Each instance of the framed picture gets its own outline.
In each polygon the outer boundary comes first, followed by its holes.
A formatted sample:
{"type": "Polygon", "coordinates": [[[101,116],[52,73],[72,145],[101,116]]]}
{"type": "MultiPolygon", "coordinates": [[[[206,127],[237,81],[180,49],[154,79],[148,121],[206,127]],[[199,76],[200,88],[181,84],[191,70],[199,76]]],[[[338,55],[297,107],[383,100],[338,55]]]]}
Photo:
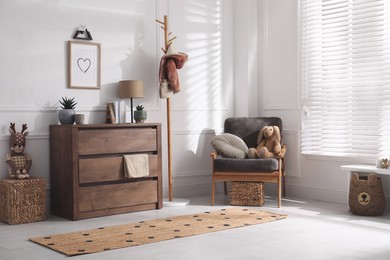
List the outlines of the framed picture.
{"type": "Polygon", "coordinates": [[[101,58],[101,49],[99,43],[84,42],[74,41],[68,41],[68,87],[71,88],[94,89],[100,89],[100,80],[101,58]]]}

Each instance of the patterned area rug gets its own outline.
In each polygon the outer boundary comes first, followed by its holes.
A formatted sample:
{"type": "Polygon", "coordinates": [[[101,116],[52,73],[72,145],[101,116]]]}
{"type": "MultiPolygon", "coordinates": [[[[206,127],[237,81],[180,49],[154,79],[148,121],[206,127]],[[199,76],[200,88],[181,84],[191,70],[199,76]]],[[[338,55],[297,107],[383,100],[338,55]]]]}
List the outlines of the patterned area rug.
{"type": "Polygon", "coordinates": [[[288,216],[279,214],[252,209],[235,207],[216,211],[153,220],[115,226],[103,227],[96,229],[34,238],[30,238],[31,241],[70,256],[92,253],[121,248],[134,246],[166,240],[191,236],[241,227],[269,222],[286,218],[288,216]]]}

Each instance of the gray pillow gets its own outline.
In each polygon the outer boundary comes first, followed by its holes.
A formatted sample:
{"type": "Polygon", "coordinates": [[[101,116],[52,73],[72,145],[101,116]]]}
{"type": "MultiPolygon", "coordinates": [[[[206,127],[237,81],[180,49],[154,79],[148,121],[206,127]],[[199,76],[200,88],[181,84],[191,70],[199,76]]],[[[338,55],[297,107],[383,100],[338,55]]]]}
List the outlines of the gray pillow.
{"type": "Polygon", "coordinates": [[[217,153],[223,157],[228,158],[232,158],[243,159],[247,157],[248,149],[247,145],[245,143],[242,139],[235,135],[227,133],[223,133],[212,138],[211,143],[212,147],[217,151],[217,153]]]}

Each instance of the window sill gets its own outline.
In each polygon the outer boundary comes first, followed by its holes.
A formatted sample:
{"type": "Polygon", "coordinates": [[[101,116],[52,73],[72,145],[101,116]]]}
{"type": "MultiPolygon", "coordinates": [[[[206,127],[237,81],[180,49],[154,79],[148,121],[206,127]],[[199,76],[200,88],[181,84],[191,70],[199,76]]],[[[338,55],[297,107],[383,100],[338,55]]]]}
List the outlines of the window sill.
{"type": "Polygon", "coordinates": [[[331,155],[323,155],[315,154],[317,155],[311,154],[301,154],[305,159],[309,160],[326,161],[330,161],[343,163],[348,164],[376,164],[376,159],[368,158],[361,158],[345,156],[331,155]]]}
{"type": "Polygon", "coordinates": [[[339,168],[344,171],[355,172],[374,172],[374,173],[386,175],[390,175],[390,170],[388,169],[384,169],[378,168],[374,165],[367,165],[361,164],[358,164],[354,165],[343,165],[339,168]]]}

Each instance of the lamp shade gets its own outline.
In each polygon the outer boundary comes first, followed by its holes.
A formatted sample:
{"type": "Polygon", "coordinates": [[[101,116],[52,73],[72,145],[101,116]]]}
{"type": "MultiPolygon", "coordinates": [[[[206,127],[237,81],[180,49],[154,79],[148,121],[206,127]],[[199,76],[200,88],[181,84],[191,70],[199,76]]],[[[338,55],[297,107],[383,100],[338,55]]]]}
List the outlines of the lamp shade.
{"type": "Polygon", "coordinates": [[[122,80],[124,81],[119,81],[119,98],[139,98],[144,97],[144,93],[143,82],[142,80],[122,80]]]}

